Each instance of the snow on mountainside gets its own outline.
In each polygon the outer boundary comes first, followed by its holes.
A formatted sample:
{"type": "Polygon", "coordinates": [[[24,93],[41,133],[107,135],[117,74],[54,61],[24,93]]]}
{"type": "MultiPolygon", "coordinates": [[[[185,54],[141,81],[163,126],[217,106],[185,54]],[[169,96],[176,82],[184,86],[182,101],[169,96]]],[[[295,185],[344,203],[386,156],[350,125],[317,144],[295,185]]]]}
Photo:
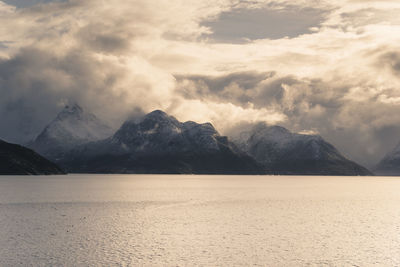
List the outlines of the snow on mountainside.
{"type": "Polygon", "coordinates": [[[395,148],[395,149],[390,152],[384,156],[384,157],[378,164],[375,169],[376,174],[383,175],[400,175],[400,144],[398,144],[395,148]]]}
{"type": "Polygon", "coordinates": [[[76,104],[72,105],[67,105],[56,117],[38,136],[29,146],[40,153],[50,158],[54,158],[77,146],[88,142],[100,140],[110,136],[113,130],[100,120],[94,115],[90,113],[86,113],[79,105],[76,104]]]}
{"type": "Polygon", "coordinates": [[[309,135],[293,133],[283,127],[277,126],[268,126],[262,123],[255,126],[249,131],[244,131],[237,137],[233,139],[239,147],[275,173],[280,174],[311,174],[334,175],[366,175],[371,174],[367,169],[347,159],[333,146],[317,135],[309,135]]]}
{"type": "Polygon", "coordinates": [[[74,172],[119,173],[225,173],[229,174],[242,173],[255,174],[264,173],[260,165],[256,163],[254,159],[239,151],[226,137],[220,136],[210,123],[198,124],[194,122],[181,122],[161,111],[157,110],[146,115],[139,121],[127,120],[113,136],[102,141],[94,142],[81,146],[69,153],[62,163],[66,168],[74,172]]]}
{"type": "Polygon", "coordinates": [[[169,153],[183,151],[195,150],[198,152],[205,151],[214,152],[219,150],[218,141],[219,134],[210,123],[200,124],[193,122],[188,122],[182,123],[172,117],[161,111],[157,110],[148,114],[138,123],[130,121],[125,122],[122,126],[111,139],[113,143],[117,143],[133,152],[139,152],[143,151],[147,153],[169,153]]]}
{"type": "Polygon", "coordinates": [[[294,149],[301,144],[307,144],[307,153],[303,153],[306,151],[297,151],[301,154],[297,153],[289,156],[293,157],[299,157],[304,158],[304,156],[311,159],[319,159],[325,157],[329,157],[338,158],[339,152],[332,146],[324,141],[320,136],[314,135],[308,135],[293,133],[286,129],[280,126],[268,126],[264,124],[258,124],[250,131],[242,133],[240,139],[235,140],[240,148],[256,156],[256,158],[264,163],[270,163],[276,160],[288,151],[294,149]],[[329,149],[322,150],[324,146],[329,146],[329,149]],[[325,142],[323,147],[321,144],[325,142]]]}

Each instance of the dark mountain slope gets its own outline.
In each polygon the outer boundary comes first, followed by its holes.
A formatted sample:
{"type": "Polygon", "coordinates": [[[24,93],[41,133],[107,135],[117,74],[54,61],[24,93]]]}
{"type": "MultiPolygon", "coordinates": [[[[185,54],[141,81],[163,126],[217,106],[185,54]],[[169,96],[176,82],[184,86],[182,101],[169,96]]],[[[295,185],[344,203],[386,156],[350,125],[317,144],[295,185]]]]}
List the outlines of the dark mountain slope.
{"type": "Polygon", "coordinates": [[[32,150],[26,148],[21,146],[8,143],[0,140],[0,175],[39,175],[60,174],[64,173],[57,165],[49,161],[38,154],[32,150]]]}

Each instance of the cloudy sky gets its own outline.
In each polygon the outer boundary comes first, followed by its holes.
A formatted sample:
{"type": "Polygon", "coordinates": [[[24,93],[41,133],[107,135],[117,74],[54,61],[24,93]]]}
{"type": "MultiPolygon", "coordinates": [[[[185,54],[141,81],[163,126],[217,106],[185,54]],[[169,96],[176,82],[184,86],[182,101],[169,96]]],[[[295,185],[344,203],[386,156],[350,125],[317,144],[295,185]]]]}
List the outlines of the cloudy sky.
{"type": "Polygon", "coordinates": [[[34,137],[67,102],[77,102],[117,127],[131,112],[140,108],[146,112],[160,108],[182,120],[211,121],[221,133],[228,134],[236,123],[263,121],[284,126],[293,131],[318,133],[353,160],[371,167],[400,141],[400,2],[396,0],[329,0],[136,0],[72,0],[66,1],[2,0],[0,7],[0,138],[14,142],[25,142],[34,137]]]}

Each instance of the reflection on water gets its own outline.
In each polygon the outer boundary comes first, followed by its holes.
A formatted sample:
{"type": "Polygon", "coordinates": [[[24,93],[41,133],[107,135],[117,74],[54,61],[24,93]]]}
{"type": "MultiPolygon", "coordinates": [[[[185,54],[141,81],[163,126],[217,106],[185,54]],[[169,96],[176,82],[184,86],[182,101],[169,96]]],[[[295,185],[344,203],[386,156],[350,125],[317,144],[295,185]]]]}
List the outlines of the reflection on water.
{"type": "Polygon", "coordinates": [[[0,177],[0,266],[86,266],[103,265],[158,266],[208,266],[213,265],[226,266],[271,265],[276,266],[329,265],[341,266],[352,265],[364,266],[369,265],[387,266],[400,265],[400,178],[370,177],[315,177],[219,176],[129,175],[70,175],[51,177],[0,177]]]}

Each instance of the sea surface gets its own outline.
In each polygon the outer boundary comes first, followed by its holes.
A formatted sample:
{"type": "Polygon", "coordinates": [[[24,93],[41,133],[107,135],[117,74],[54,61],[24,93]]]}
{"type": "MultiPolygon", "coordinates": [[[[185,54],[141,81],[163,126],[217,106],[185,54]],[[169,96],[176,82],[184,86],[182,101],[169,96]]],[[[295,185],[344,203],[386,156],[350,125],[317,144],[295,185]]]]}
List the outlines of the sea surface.
{"type": "Polygon", "coordinates": [[[69,175],[65,176],[42,176],[36,177],[6,176],[0,177],[0,266],[375,266],[400,266],[400,178],[388,177],[224,176],[170,175],[69,175]]]}

